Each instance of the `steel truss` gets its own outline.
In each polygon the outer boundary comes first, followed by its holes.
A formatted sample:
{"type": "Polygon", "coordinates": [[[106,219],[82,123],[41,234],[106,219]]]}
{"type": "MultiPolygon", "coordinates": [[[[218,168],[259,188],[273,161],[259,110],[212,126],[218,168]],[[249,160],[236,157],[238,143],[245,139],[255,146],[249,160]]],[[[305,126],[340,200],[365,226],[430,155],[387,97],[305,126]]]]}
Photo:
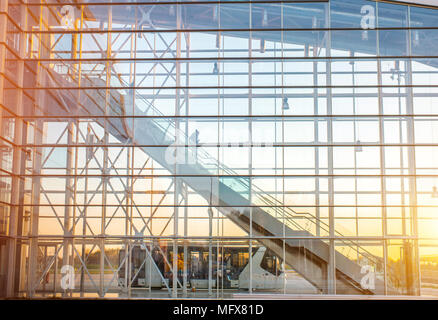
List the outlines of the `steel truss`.
{"type": "MultiPolygon", "coordinates": [[[[135,143],[135,135],[122,142],[111,134],[112,100],[130,99],[133,108],[124,116],[134,129],[136,119],[149,115],[135,115],[134,101],[139,100],[146,110],[160,101],[175,100],[171,116],[157,115],[174,123],[176,142],[179,130],[190,138],[193,102],[197,99],[217,100],[217,114],[209,119],[217,128],[217,142],[208,146],[217,148],[217,162],[224,162],[225,124],[246,117],[250,148],[255,141],[253,137],[258,116],[267,122],[270,116],[275,118],[275,186],[268,192],[285,204],[289,201],[284,191],[288,176],[297,177],[296,171],[309,169],[292,167],[285,163],[285,146],[315,147],[313,174],[303,174],[316,180],[314,191],[289,191],[294,195],[315,195],[315,203],[310,205],[315,239],[324,238],[330,243],[330,255],[326,294],[336,294],[336,270],[335,251],[340,250],[336,230],[336,194],[335,177],[348,170],[354,180],[352,193],[354,197],[354,214],[347,218],[354,221],[354,234],[359,238],[361,195],[367,194],[358,187],[360,173],[370,169],[380,182],[381,236],[371,238],[382,247],[385,269],[383,279],[387,280],[388,248],[393,240],[388,231],[388,194],[386,180],[396,169],[401,182],[402,233],[396,239],[405,255],[411,249],[413,258],[419,256],[417,216],[417,184],[415,124],[418,120],[413,108],[414,87],[412,59],[405,59],[392,71],[382,71],[385,59],[376,58],[376,71],[354,70],[359,58],[352,52],[343,59],[351,63],[351,71],[332,71],[330,31],[311,45],[284,48],[284,39],[265,49],[265,39],[254,38],[251,30],[248,34],[248,55],[244,59],[249,71],[234,71],[227,60],[230,53],[240,54],[243,50],[225,48],[225,29],[205,32],[216,37],[217,56],[208,56],[218,82],[201,90],[191,87],[192,77],[211,75],[204,71],[192,71],[200,54],[210,55],[212,50],[191,48],[191,31],[181,18],[181,6],[174,6],[177,32],[157,32],[150,17],[155,6],[138,7],[140,14],[132,24],[113,27],[113,7],[108,6],[108,20],[102,25],[85,17],[86,5],[77,6],[80,14],[70,32],[59,31],[57,38],[50,34],[55,23],[62,24],[62,7],[43,4],[39,8],[19,4],[20,20],[14,22],[20,26],[16,79],[9,80],[5,64],[10,49],[7,43],[8,1],[1,1],[0,9],[0,119],[13,118],[13,138],[8,137],[6,120],[0,122],[1,141],[12,150],[12,165],[5,172],[5,179],[10,181],[10,200],[1,203],[8,217],[8,233],[2,236],[1,251],[7,253],[5,261],[0,261],[7,271],[3,296],[60,296],[67,297],[96,295],[104,297],[112,293],[131,296],[133,281],[139,271],[131,275],[130,254],[134,244],[142,244],[147,254],[140,266],[150,259],[153,246],[163,240],[169,241],[173,255],[169,258],[162,246],[158,247],[173,281],[167,282],[155,263],[147,272],[160,272],[167,296],[188,296],[187,251],[194,238],[189,233],[191,198],[196,195],[178,174],[178,165],[170,176],[135,143]],[[102,115],[76,116],[68,113],[55,119],[45,113],[45,96],[63,89],[48,74],[54,69],[70,83],[72,100],[81,106],[83,96],[94,97],[85,81],[99,78],[102,86],[94,89],[102,100],[94,101],[102,115]],[[280,114],[266,116],[255,114],[253,100],[262,98],[283,101],[286,97],[311,99],[314,115],[287,116],[283,109],[280,114]],[[354,153],[354,168],[338,168],[334,163],[336,147],[379,148],[379,167],[360,167],[358,152],[354,153]],[[385,120],[396,119],[399,130],[400,165],[389,172],[385,155],[385,120]],[[313,123],[314,141],[290,143],[284,139],[288,122],[301,119],[313,123]],[[311,62],[311,71],[285,71],[284,55],[300,52],[311,62]],[[353,119],[353,135],[349,143],[338,143],[333,136],[335,121],[348,121],[353,119]],[[79,278],[77,288],[65,290],[60,287],[60,266],[73,265],[79,278]],[[377,142],[360,142],[359,122],[378,121],[379,137],[377,142]],[[248,100],[248,114],[226,115],[223,99],[244,98],[248,100]],[[357,114],[356,98],[378,98],[378,115],[357,114]],[[311,82],[304,93],[291,90],[284,78],[291,75],[311,76],[311,82]],[[406,99],[406,111],[391,115],[385,114],[383,99],[387,97],[406,99]],[[226,89],[226,76],[248,76],[246,90],[241,93],[226,89]],[[333,99],[353,97],[353,114],[335,115],[333,99]],[[359,76],[370,73],[378,75],[374,93],[366,92],[355,82],[359,76]],[[338,92],[332,83],[334,75],[351,75],[351,93],[338,92]],[[16,86],[16,109],[11,111],[3,100],[6,81],[16,86]],[[256,68],[260,53],[270,54],[276,71],[261,71],[256,68]],[[36,90],[28,89],[24,77],[29,62],[35,62],[36,90]],[[386,92],[382,78],[389,75],[397,76],[397,92],[386,92]],[[273,76],[275,85],[258,87],[252,83],[256,76],[273,76]],[[110,254],[113,248],[125,249],[125,257],[116,263],[110,254]],[[178,247],[183,247],[183,268],[178,265],[178,247]],[[58,233],[43,231],[48,220],[57,222],[50,227],[58,233]],[[32,114],[24,109],[25,101],[32,97],[32,114]],[[126,271],[124,284],[116,281],[122,268],[126,271]],[[58,50],[60,43],[68,43],[71,49],[58,50]],[[56,164],[56,156],[65,159],[65,165],[56,164]],[[327,114],[320,114],[319,109],[325,102],[327,114]],[[328,234],[324,234],[322,223],[329,225],[328,234]],[[96,33],[80,32],[95,27],[96,33]],[[322,165],[324,154],[329,161],[322,165]],[[182,281],[177,277],[182,270],[182,281]],[[326,84],[321,86],[321,76],[326,84]]],[[[213,287],[213,247],[221,248],[221,234],[225,240],[223,219],[209,201],[202,201],[204,219],[208,219],[208,236],[201,238],[209,249],[208,296],[220,296],[221,292],[213,287]]],[[[420,263],[418,259],[409,264],[413,275],[403,294],[420,294],[420,263]]],[[[248,152],[249,168],[236,168],[250,180],[250,186],[256,185],[261,176],[252,153],[248,152]]],[[[251,251],[257,236],[251,232],[240,237],[251,251]]],[[[285,221],[284,207],[278,206],[275,214],[285,221]]],[[[359,249],[347,253],[359,261],[361,254],[359,249]]],[[[187,138],[182,144],[193,147],[198,145],[187,138]]],[[[250,199],[259,191],[250,189],[250,199]]],[[[69,110],[68,103],[62,100],[60,104],[69,110]]],[[[151,285],[146,295],[153,296],[151,285]]],[[[327,9],[327,22],[329,27],[330,13],[327,9]]],[[[302,208],[307,205],[298,203],[296,207],[302,208]]],[[[216,172],[219,177],[227,172],[216,172]]],[[[250,278],[249,291],[253,289],[250,278]]]]}

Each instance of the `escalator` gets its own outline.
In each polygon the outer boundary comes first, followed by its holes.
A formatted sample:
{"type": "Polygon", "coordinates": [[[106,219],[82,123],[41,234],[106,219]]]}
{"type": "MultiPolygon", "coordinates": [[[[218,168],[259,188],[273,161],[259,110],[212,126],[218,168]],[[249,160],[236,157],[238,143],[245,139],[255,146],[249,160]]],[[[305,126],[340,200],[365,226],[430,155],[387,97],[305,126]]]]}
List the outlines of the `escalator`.
{"type": "MultiPolygon", "coordinates": [[[[75,116],[82,117],[97,116],[96,121],[117,140],[137,144],[149,156],[172,174],[176,174],[192,189],[200,195],[209,203],[246,232],[251,234],[278,256],[283,256],[284,249],[286,263],[322,292],[328,292],[328,266],[330,258],[330,247],[327,241],[314,238],[317,227],[323,235],[329,234],[329,226],[310,213],[296,212],[258,188],[200,148],[183,147],[191,141],[172,119],[164,116],[149,102],[131,90],[104,90],[107,84],[97,76],[82,74],[81,87],[91,89],[73,90],[64,89],[77,85],[77,81],[71,82],[68,75],[55,72],[49,65],[37,85],[44,87],[63,88],[46,90],[42,103],[47,108],[43,112],[52,117],[75,116]],[[175,156],[185,162],[176,164],[171,159],[175,156]],[[108,122],[98,116],[107,116],[108,122]],[[143,108],[136,105],[140,101],[143,108]],[[285,240],[277,239],[284,236],[285,240]],[[135,116],[134,120],[128,116],[135,116]]],[[[181,31],[196,29],[206,33],[216,34],[219,25],[223,36],[248,39],[248,27],[255,29],[251,33],[251,38],[321,49],[328,48],[372,56],[376,55],[375,47],[377,32],[367,31],[367,37],[357,41],[363,30],[353,30],[360,28],[362,2],[334,1],[330,4],[330,27],[339,29],[332,32],[329,43],[325,29],[328,25],[324,4],[304,5],[296,4],[281,11],[278,5],[261,6],[252,4],[252,26],[247,20],[249,7],[244,4],[226,4],[225,0],[218,8],[215,4],[200,4],[183,7],[181,11],[181,31]],[[281,28],[290,29],[283,32],[276,30],[281,28]],[[279,24],[281,14],[284,24],[279,24]],[[265,15],[269,23],[265,24],[265,15]]],[[[385,293],[383,276],[386,272],[387,293],[397,293],[398,276],[382,259],[369,252],[354,241],[344,240],[343,234],[335,231],[337,248],[334,259],[336,268],[336,292],[348,294],[381,294],[385,293]],[[374,288],[362,289],[361,282],[364,275],[362,266],[371,266],[376,275],[374,288]]],[[[136,30],[153,30],[157,33],[177,29],[173,5],[159,5],[151,4],[142,6],[119,6],[111,12],[112,31],[122,28],[124,24],[136,24],[136,30]]],[[[379,30],[380,43],[379,56],[405,56],[405,52],[393,54],[391,49],[406,46],[406,34],[391,34],[390,30],[379,30]]],[[[413,46],[412,55],[420,57],[437,50],[437,34],[427,35],[421,32],[413,35],[423,46],[413,46]]],[[[100,30],[108,29],[108,7],[104,6],[85,7],[84,20],[101,22],[100,30]]],[[[378,17],[381,25],[396,25],[397,19],[389,15],[378,17]]],[[[433,67],[437,67],[437,60],[417,58],[419,62],[433,67]]],[[[33,106],[29,105],[24,112],[29,115],[33,115],[33,106]]],[[[37,87],[34,83],[25,83],[26,88],[37,87]]],[[[127,89],[133,86],[119,79],[127,89]]],[[[25,82],[32,82],[31,77],[25,76],[25,82]]],[[[37,70],[36,66],[30,66],[29,70],[37,70]]],[[[175,57],[170,55],[165,57],[171,60],[175,57]]],[[[287,57],[287,49],[281,58],[287,57]]],[[[74,10],[80,13],[78,5],[74,10]]],[[[7,105],[14,105],[12,100],[7,105]]]]}
{"type": "MultiPolygon", "coordinates": [[[[122,142],[133,141],[150,157],[171,173],[179,175],[181,180],[242,229],[255,237],[259,237],[258,241],[278,256],[283,256],[283,245],[285,254],[285,262],[322,292],[328,292],[328,265],[330,258],[330,251],[328,242],[318,239],[311,239],[316,225],[328,234],[329,229],[327,225],[309,213],[297,213],[289,207],[285,207],[274,198],[266,194],[233,171],[220,163],[201,148],[179,147],[174,144],[174,140],[185,145],[190,139],[176,127],[172,119],[164,117],[151,103],[142,111],[133,104],[142,98],[129,89],[125,90],[124,94],[117,90],[110,90],[110,95],[106,98],[104,89],[83,90],[80,95],[77,90],[64,90],[52,89],[43,94],[47,115],[60,117],[64,115],[84,117],[91,115],[98,116],[109,115],[106,126],[109,133],[122,142]],[[187,160],[175,165],[174,157],[187,160]],[[129,117],[129,110],[135,114],[136,118],[129,117]],[[252,218],[253,227],[251,232],[250,222],[252,218]],[[286,240],[277,239],[284,236],[286,240]]],[[[340,294],[384,294],[384,283],[383,279],[384,267],[383,261],[352,241],[342,239],[341,233],[336,233],[343,248],[359,253],[363,258],[360,262],[349,259],[345,253],[335,250],[336,282],[336,292],[340,294]],[[370,265],[376,274],[374,287],[363,289],[361,285],[363,263],[370,265]]],[[[71,87],[67,76],[59,74],[47,67],[45,79],[50,86],[61,88],[71,87]]],[[[81,82],[84,87],[102,87],[102,80],[84,76],[81,82]]],[[[391,288],[391,273],[387,270],[388,293],[394,292],[391,288]]],[[[104,127],[103,118],[97,118],[96,121],[104,127]]]]}

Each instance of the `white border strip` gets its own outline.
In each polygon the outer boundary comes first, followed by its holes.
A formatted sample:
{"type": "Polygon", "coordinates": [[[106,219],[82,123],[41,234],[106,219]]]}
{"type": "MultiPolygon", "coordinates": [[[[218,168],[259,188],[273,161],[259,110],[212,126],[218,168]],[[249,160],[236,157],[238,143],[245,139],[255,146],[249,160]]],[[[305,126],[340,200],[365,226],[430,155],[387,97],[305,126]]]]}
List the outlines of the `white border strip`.
{"type": "Polygon", "coordinates": [[[391,0],[394,2],[399,2],[407,4],[412,4],[428,6],[433,6],[438,7],[438,0],[391,0]]]}

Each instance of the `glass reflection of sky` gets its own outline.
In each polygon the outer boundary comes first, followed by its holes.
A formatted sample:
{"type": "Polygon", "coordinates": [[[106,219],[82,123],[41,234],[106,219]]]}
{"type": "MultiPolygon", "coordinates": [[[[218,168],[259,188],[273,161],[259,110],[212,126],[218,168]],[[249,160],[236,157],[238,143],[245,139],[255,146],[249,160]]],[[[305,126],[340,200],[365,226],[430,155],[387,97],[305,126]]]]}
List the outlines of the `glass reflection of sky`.
{"type": "MultiPolygon", "coordinates": [[[[314,88],[280,88],[284,86],[328,86],[326,60],[281,60],[282,57],[306,57],[303,35],[310,36],[306,31],[271,31],[265,30],[249,43],[249,32],[222,32],[218,50],[216,32],[192,33],[190,40],[190,57],[209,57],[210,61],[180,61],[182,86],[265,86],[278,88],[190,89],[191,98],[188,116],[243,116],[228,120],[218,121],[215,117],[189,119],[188,136],[198,129],[202,144],[229,143],[247,143],[251,142],[276,144],[281,146],[264,148],[230,147],[206,148],[211,155],[241,174],[255,174],[254,184],[264,190],[270,190],[286,204],[314,213],[315,208],[304,208],[315,205],[315,178],[258,178],[257,175],[305,174],[314,175],[317,166],[320,174],[328,174],[327,147],[300,146],[300,144],[327,144],[327,118],[311,116],[329,114],[325,88],[316,89],[320,94],[315,107],[314,88]],[[252,79],[248,79],[249,63],[244,60],[220,60],[218,64],[219,74],[212,74],[216,57],[247,57],[250,48],[252,57],[280,58],[276,60],[255,60],[251,63],[252,79]],[[289,97],[290,110],[282,110],[283,96],[289,97]],[[275,117],[243,118],[248,115],[277,115],[275,117]],[[261,34],[265,43],[265,52],[260,52],[261,34]],[[190,67],[190,83],[186,82],[186,67],[190,67]],[[319,72],[315,80],[312,75],[315,67],[319,72]],[[318,149],[319,163],[314,159],[318,149]],[[249,167],[250,150],[253,163],[249,167]],[[280,117],[284,115],[309,117],[280,117]],[[281,148],[282,144],[293,146],[281,148]]],[[[331,86],[369,86],[369,88],[337,88],[332,90],[331,113],[340,116],[332,121],[332,138],[335,144],[347,144],[351,146],[333,147],[333,165],[335,174],[378,175],[382,173],[380,151],[384,153],[386,174],[407,174],[407,149],[393,146],[380,149],[379,121],[378,114],[395,115],[384,120],[384,143],[391,144],[407,143],[406,119],[394,116],[407,113],[406,89],[397,85],[406,85],[406,60],[402,58],[397,71],[393,59],[389,58],[381,63],[382,85],[391,87],[382,89],[382,110],[379,110],[378,66],[373,56],[408,56],[409,31],[393,30],[369,31],[367,40],[361,39],[363,30],[338,30],[331,33],[331,56],[346,58],[331,61],[331,86]],[[358,141],[365,145],[362,152],[357,153],[353,145],[358,141]],[[351,55],[368,59],[349,60],[351,55]],[[355,115],[363,116],[359,118],[347,117],[355,115]]],[[[117,76],[111,77],[111,85],[124,87],[133,82],[136,87],[155,87],[155,89],[135,89],[135,104],[143,112],[150,103],[163,115],[171,116],[175,114],[174,90],[164,88],[177,85],[175,80],[162,75],[175,68],[172,60],[161,64],[150,62],[118,62],[113,65],[113,73],[126,75],[134,68],[136,76],[122,76],[122,84],[117,76]]],[[[381,205],[381,179],[372,177],[335,178],[335,203],[341,205],[381,205]],[[354,189],[358,194],[347,194],[354,189]]],[[[436,27],[438,23],[436,12],[422,8],[411,7],[408,21],[408,7],[379,3],[377,25],[383,28],[436,27]]],[[[370,5],[369,1],[336,1],[330,2],[332,28],[360,28],[358,13],[362,5],[370,5]],[[356,15],[347,15],[349,9],[356,15]]],[[[410,32],[411,50],[413,57],[437,53],[437,30],[415,30],[410,32]]],[[[412,62],[412,80],[415,85],[432,85],[438,82],[437,59],[417,59],[412,62]]],[[[154,43],[156,52],[163,52],[176,36],[172,33],[145,33],[143,41],[135,41],[137,54],[125,53],[124,58],[146,57],[142,53],[151,50],[150,43],[154,43]]],[[[437,98],[433,88],[414,89],[413,106],[415,114],[436,114],[437,98]]],[[[438,125],[435,119],[415,119],[415,143],[438,143],[438,125]]],[[[436,173],[437,147],[415,147],[418,171],[430,174],[436,173]]],[[[377,219],[365,222],[360,230],[361,235],[381,235],[380,209],[359,208],[359,216],[377,219]]],[[[327,4],[285,5],[285,14],[300,10],[315,12],[320,28],[326,23],[323,13],[327,4]]],[[[418,204],[438,204],[428,193],[437,182],[433,179],[418,178],[418,204]]],[[[107,36],[83,34],[83,48],[90,51],[106,48],[107,36]]],[[[389,203],[400,204],[402,179],[385,178],[386,188],[395,194],[389,196],[389,203]]],[[[66,159],[65,148],[56,148],[45,165],[52,168],[64,168],[66,159]]],[[[354,233],[352,223],[341,218],[353,216],[352,210],[340,208],[335,211],[340,228],[354,233]]],[[[64,34],[55,47],[58,57],[68,57],[71,46],[71,36],[64,34]]],[[[253,6],[254,16],[266,9],[271,15],[280,10],[278,5],[257,4],[253,6]]],[[[310,31],[319,46],[328,46],[326,31],[310,31]]],[[[63,129],[64,124],[48,124],[46,134],[48,140],[63,129]]],[[[319,178],[319,190],[322,194],[319,204],[326,204],[327,178],[319,178]]],[[[249,19],[244,18],[235,26],[221,19],[221,28],[229,29],[249,26],[249,19]]],[[[128,33],[119,35],[113,46],[130,43],[132,35],[128,33]]],[[[421,227],[425,234],[435,234],[438,221],[421,227]]],[[[286,19],[282,25],[287,28],[313,28],[305,23],[297,25],[286,19]]],[[[229,4],[222,7],[224,11],[229,8],[250,10],[248,4],[229,4]]],[[[191,9],[198,10],[195,6],[186,5],[187,15],[192,20],[184,22],[195,28],[191,9]]],[[[61,189],[65,186],[63,180],[50,180],[49,187],[61,189]]],[[[206,215],[205,209],[191,209],[190,215],[206,215]]],[[[80,66],[85,74],[96,65],[84,63],[80,66]]],[[[185,37],[181,37],[182,56],[187,57],[185,37]]],[[[272,24],[265,29],[282,27],[278,19],[272,19],[272,24]]],[[[134,165],[140,167],[146,155],[138,155],[134,165]]],[[[173,57],[176,49],[173,43],[172,50],[162,55],[168,58],[173,57]]],[[[399,218],[401,213],[388,208],[388,214],[399,218]]],[[[88,28],[99,27],[99,22],[88,21],[88,28]]],[[[102,57],[98,54],[84,52],[84,57],[102,57]]],[[[123,29],[126,25],[114,23],[112,27],[123,29]]],[[[328,52],[323,48],[318,54],[325,56],[328,52]]],[[[115,157],[117,152],[110,148],[110,156],[115,157]]],[[[131,90],[119,90],[123,94],[131,94],[131,90]]],[[[429,217],[431,212],[425,209],[422,214],[429,217]]],[[[165,189],[167,181],[156,186],[165,189]]],[[[394,234],[400,234],[400,228],[393,228],[394,234]]],[[[171,211],[163,209],[161,214],[168,215],[171,211]]],[[[192,234],[204,233],[202,227],[192,234]]],[[[327,218],[327,212],[322,208],[322,216],[327,218]]],[[[102,131],[98,125],[94,125],[97,132],[102,131]]],[[[93,70],[102,72],[103,66],[93,70]]],[[[199,28],[205,27],[201,19],[199,28]]]]}

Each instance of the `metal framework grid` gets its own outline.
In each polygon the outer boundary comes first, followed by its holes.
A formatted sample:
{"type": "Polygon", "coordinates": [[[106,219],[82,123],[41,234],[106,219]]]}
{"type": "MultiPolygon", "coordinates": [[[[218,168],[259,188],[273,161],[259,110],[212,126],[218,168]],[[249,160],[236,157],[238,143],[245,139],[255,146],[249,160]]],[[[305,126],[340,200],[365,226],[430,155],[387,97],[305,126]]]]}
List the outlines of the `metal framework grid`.
{"type": "MultiPolygon", "coordinates": [[[[422,258],[437,252],[437,237],[429,227],[438,221],[433,213],[436,207],[436,162],[437,96],[436,41],[438,25],[420,25],[418,17],[436,15],[435,9],[366,1],[278,1],[130,2],[6,1],[0,3],[0,92],[1,138],[0,287],[2,296],[50,297],[55,296],[225,297],[230,293],[211,284],[219,257],[211,254],[231,245],[247,247],[247,253],[264,238],[282,242],[285,257],[285,240],[324,241],[330,248],[325,288],[317,288],[320,293],[337,294],[337,251],[357,262],[367,261],[367,251],[382,260],[381,274],[386,291],[394,284],[389,273],[396,273],[398,294],[419,295],[424,282],[435,284],[433,280],[423,277],[421,270],[434,273],[430,264],[422,265],[422,258]],[[222,179],[242,179],[248,182],[249,210],[265,207],[285,225],[290,222],[311,233],[312,238],[283,234],[261,236],[250,219],[248,231],[239,230],[222,212],[220,208],[191,188],[176,166],[172,173],[148,155],[147,151],[167,147],[138,137],[139,128],[151,119],[174,133],[175,148],[208,150],[212,176],[222,179]],[[159,243],[170,275],[162,290],[133,289],[128,273],[121,284],[117,274],[128,262],[130,245],[141,242],[149,255],[153,244],[159,243]],[[194,245],[208,247],[208,290],[203,293],[189,293],[187,271],[187,248],[194,245]],[[61,266],[74,265],[77,285],[71,291],[60,288],[61,266]],[[364,30],[362,6],[374,7],[376,27],[364,30]],[[72,104],[84,109],[89,99],[96,106],[87,113],[73,112],[72,104]],[[291,22],[291,15],[304,12],[307,25],[291,22]],[[128,127],[129,138],[123,137],[118,120],[128,127]],[[113,108],[123,100],[125,109],[122,114],[113,108]],[[183,262],[179,264],[178,247],[184,247],[183,262]],[[115,252],[126,250],[123,260],[117,261],[115,252]],[[341,16],[345,7],[345,15],[354,13],[353,22],[341,16]],[[201,142],[192,139],[195,130],[200,133],[201,142]],[[240,22],[230,13],[237,12],[242,18],[240,22]]],[[[249,292],[253,294],[252,258],[249,254],[249,292]]],[[[282,289],[271,292],[275,294],[289,293],[286,281],[282,289]]]]}

